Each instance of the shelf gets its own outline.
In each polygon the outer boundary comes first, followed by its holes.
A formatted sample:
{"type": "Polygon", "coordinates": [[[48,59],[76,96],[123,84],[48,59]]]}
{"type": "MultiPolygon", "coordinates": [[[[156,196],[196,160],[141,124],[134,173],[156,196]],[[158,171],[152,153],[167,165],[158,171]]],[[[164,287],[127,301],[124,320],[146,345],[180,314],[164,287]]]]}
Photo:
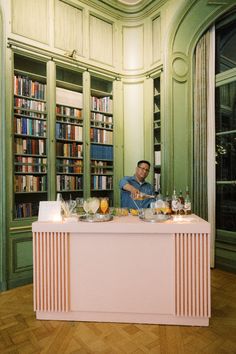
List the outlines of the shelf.
{"type": "Polygon", "coordinates": [[[37,74],[33,72],[29,71],[22,70],[15,68],[14,70],[14,74],[17,75],[22,75],[20,76],[28,77],[28,76],[32,78],[32,79],[36,81],[38,80],[42,82],[46,81],[46,77],[42,75],[37,74]]]}
{"type": "Polygon", "coordinates": [[[14,136],[18,138],[18,137],[20,138],[24,138],[24,139],[26,138],[34,140],[35,139],[46,140],[47,138],[46,136],[32,135],[27,134],[23,134],[15,133],[14,136]]]}
{"type": "Polygon", "coordinates": [[[98,90],[100,89],[95,89],[91,88],[91,95],[94,96],[101,98],[105,97],[109,97],[112,98],[113,96],[111,92],[104,91],[98,90]]]}
{"type": "Polygon", "coordinates": [[[20,195],[23,194],[27,195],[38,194],[45,194],[49,191],[45,190],[43,191],[25,191],[15,192],[16,195],[20,195]]]}
{"type": "Polygon", "coordinates": [[[92,108],[94,109],[91,109],[91,113],[99,113],[106,116],[112,116],[113,115],[112,112],[108,111],[105,111],[96,109],[92,108]]]}
{"type": "MultiPolygon", "coordinates": [[[[56,122],[56,123],[60,124],[71,125],[79,126],[83,127],[83,121],[80,123],[76,123],[66,120],[68,121],[62,121],[57,119],[56,122]]],[[[78,118],[74,117],[65,117],[68,119],[78,120],[78,118]]],[[[66,116],[62,117],[62,118],[66,118],[64,117],[66,116]]],[[[57,117],[58,119],[58,116],[57,117]]]]}

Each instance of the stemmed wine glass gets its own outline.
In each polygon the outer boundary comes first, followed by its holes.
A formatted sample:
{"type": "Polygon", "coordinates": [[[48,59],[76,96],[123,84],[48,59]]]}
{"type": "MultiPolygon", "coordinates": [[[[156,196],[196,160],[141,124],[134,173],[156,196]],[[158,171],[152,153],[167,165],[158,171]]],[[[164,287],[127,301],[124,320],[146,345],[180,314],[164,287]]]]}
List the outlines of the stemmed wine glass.
{"type": "Polygon", "coordinates": [[[83,202],[83,208],[86,214],[86,218],[88,218],[89,213],[93,215],[93,217],[96,213],[100,205],[99,199],[97,198],[89,198],[83,202]]]}
{"type": "Polygon", "coordinates": [[[83,208],[85,212],[87,218],[88,216],[89,210],[90,210],[89,206],[89,202],[85,200],[84,199],[83,208]]]}

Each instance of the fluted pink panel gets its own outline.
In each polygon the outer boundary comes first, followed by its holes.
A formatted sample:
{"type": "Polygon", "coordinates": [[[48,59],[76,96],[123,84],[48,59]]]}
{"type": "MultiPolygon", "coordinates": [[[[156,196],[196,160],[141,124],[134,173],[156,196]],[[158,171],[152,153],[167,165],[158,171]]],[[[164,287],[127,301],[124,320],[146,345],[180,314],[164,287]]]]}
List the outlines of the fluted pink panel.
{"type": "Polygon", "coordinates": [[[175,266],[176,272],[175,277],[176,281],[175,285],[176,299],[176,316],[210,317],[210,235],[203,233],[191,234],[179,233],[175,235],[175,266]]]}
{"type": "Polygon", "coordinates": [[[41,311],[64,312],[69,311],[69,249],[68,243],[69,241],[69,234],[62,232],[34,232],[33,235],[34,278],[34,311],[41,311]]]}

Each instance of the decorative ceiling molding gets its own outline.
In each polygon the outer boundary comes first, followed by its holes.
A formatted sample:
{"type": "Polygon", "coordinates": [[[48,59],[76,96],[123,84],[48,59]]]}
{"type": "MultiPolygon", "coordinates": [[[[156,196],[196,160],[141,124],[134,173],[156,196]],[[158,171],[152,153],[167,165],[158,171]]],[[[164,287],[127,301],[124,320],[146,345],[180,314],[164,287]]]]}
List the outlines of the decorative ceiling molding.
{"type": "Polygon", "coordinates": [[[139,17],[146,14],[146,12],[147,12],[154,9],[154,8],[158,8],[168,1],[169,0],[98,0],[88,0],[90,1],[81,0],[81,1],[98,9],[108,11],[112,13],[113,15],[117,15],[121,17],[135,17],[135,16],[139,17]]]}

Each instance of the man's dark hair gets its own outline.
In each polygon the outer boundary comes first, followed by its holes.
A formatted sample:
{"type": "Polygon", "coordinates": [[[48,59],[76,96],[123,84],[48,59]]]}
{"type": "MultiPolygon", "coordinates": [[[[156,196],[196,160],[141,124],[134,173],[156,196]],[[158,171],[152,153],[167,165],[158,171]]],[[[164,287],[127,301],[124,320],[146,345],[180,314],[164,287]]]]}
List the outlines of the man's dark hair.
{"type": "Polygon", "coordinates": [[[138,161],[137,165],[139,168],[141,164],[144,163],[148,165],[150,169],[151,165],[150,162],[146,160],[141,160],[139,161],[138,161]]]}

